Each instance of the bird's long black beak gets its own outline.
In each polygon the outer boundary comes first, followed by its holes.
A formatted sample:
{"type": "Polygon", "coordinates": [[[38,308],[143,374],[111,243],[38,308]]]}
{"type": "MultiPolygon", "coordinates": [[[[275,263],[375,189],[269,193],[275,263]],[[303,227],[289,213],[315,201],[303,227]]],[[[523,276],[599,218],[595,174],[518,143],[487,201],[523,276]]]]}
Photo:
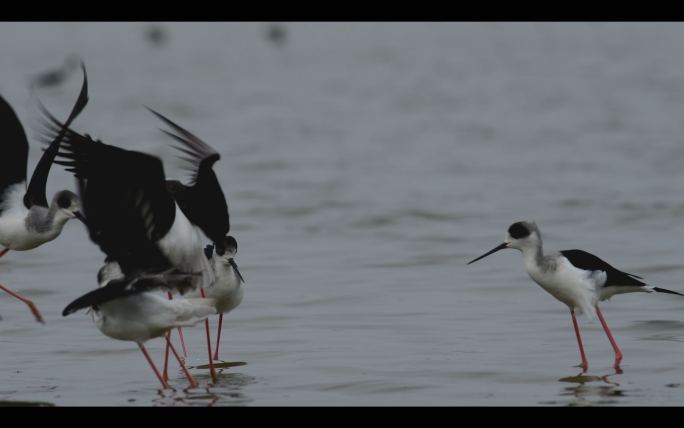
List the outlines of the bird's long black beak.
{"type": "Polygon", "coordinates": [[[75,211],[77,212],[74,212],[75,217],[80,220],[80,221],[84,223],[84,225],[88,226],[88,224],[84,216],[80,211],[75,211]]]}
{"type": "Polygon", "coordinates": [[[229,261],[230,264],[233,268],[236,274],[242,283],[245,283],[244,279],[241,274],[235,261],[234,258],[230,258],[229,261]]]}
{"type": "Polygon", "coordinates": [[[486,253],[467,263],[468,265],[473,263],[494,253],[500,250],[508,248],[508,244],[506,243],[502,243],[502,244],[498,246],[486,253]]]}

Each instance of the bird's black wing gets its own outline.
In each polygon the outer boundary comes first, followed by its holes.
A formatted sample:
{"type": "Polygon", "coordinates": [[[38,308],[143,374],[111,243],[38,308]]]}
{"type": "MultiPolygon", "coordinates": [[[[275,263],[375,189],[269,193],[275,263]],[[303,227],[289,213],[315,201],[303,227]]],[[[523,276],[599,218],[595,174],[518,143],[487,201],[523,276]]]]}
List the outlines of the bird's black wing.
{"type": "MultiPolygon", "coordinates": [[[[158,158],[144,153],[127,150],[95,141],[87,135],[82,135],[66,128],[64,139],[55,163],[65,166],[80,182],[81,198],[90,236],[108,257],[119,262],[125,274],[142,270],[169,268],[169,263],[156,244],[170,229],[175,219],[175,202],[166,189],[163,165],[158,158]]],[[[61,124],[49,115],[55,133],[63,129],[61,124]]]]}
{"type": "Polygon", "coordinates": [[[0,129],[2,133],[2,142],[0,146],[2,153],[0,156],[0,213],[2,213],[2,204],[5,192],[10,186],[21,183],[26,181],[26,172],[28,156],[28,141],[24,129],[15,112],[6,100],[0,96],[0,129]]]}
{"type": "Polygon", "coordinates": [[[119,298],[125,297],[165,287],[166,283],[159,277],[137,278],[126,277],[124,278],[112,280],[105,286],[89,292],[78,298],[65,307],[62,313],[63,317],[84,308],[93,307],[97,308],[97,306],[119,298]]]}
{"type": "MultiPolygon", "coordinates": [[[[49,172],[52,164],[58,152],[62,140],[64,136],[64,132],[60,131],[54,138],[42,155],[33,173],[23,200],[25,207],[29,208],[34,205],[48,207],[48,203],[46,193],[46,186],[49,172]]],[[[68,127],[71,123],[82,111],[88,103],[88,86],[85,65],[81,62],[81,67],[83,71],[83,83],[77,100],[70,114],[65,123],[65,127],[68,127]]],[[[39,103],[39,107],[45,112],[47,111],[43,105],[39,103]]]]}
{"type": "Polygon", "coordinates": [[[565,250],[560,252],[572,265],[580,269],[591,271],[604,271],[608,275],[604,287],[611,286],[645,286],[646,284],[640,281],[641,277],[618,270],[603,260],[596,256],[583,250],[574,249],[572,250],[565,250]]]}
{"type": "Polygon", "coordinates": [[[229,214],[226,199],[219,182],[213,169],[213,165],[220,159],[219,153],[196,136],[178,125],[156,111],[148,109],[170,127],[174,132],[161,130],[183,146],[173,146],[188,157],[180,157],[187,162],[194,173],[192,181],[188,187],[176,181],[169,185],[168,189],[174,197],[179,206],[188,219],[202,230],[208,238],[218,244],[230,230],[229,214]]]}

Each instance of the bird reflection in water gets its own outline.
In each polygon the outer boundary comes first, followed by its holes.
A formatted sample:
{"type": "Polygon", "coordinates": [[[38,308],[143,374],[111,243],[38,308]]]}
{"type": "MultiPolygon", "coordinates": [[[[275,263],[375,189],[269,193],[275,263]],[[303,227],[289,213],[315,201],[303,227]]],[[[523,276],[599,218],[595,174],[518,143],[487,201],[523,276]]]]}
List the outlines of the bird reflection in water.
{"type": "Polygon", "coordinates": [[[559,396],[565,397],[570,396],[575,398],[566,405],[572,406],[609,405],[618,404],[619,398],[625,396],[624,391],[620,388],[620,384],[614,381],[611,377],[622,374],[622,370],[616,370],[613,372],[605,375],[599,376],[589,374],[583,371],[579,375],[566,377],[559,379],[560,382],[570,383],[575,385],[565,387],[559,396]]]}
{"type": "MultiPolygon", "coordinates": [[[[254,377],[238,373],[221,373],[227,369],[217,369],[218,381],[217,385],[201,388],[177,390],[159,390],[159,396],[152,400],[152,406],[171,407],[169,406],[211,407],[216,405],[221,406],[244,405],[254,400],[246,395],[241,391],[245,386],[257,382],[254,377]]],[[[196,375],[196,379],[201,379],[202,375],[196,375]]]]}

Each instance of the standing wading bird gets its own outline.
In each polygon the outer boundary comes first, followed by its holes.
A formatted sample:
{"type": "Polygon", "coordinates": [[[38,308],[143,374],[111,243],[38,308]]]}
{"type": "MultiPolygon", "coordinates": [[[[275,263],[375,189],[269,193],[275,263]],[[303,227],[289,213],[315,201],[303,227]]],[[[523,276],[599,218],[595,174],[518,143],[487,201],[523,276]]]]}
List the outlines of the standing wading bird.
{"type": "MultiPolygon", "coordinates": [[[[192,287],[192,274],[179,272],[170,267],[157,264],[160,254],[153,254],[158,251],[154,245],[147,245],[143,251],[140,246],[130,252],[123,248],[119,248],[111,253],[129,253],[121,259],[128,261],[122,264],[116,261],[116,257],[108,255],[104,265],[97,274],[99,288],[80,297],[68,305],[62,313],[66,316],[80,309],[88,307],[92,309],[92,317],[99,330],[107,336],[119,340],[136,342],[164,389],[169,387],[167,380],[163,378],[144,347],[144,342],[150,339],[166,335],[166,340],[192,388],[198,386],[170,341],[168,331],[174,327],[195,325],[216,312],[214,300],[208,298],[180,299],[170,300],[154,292],[160,289],[174,289],[192,287]]],[[[89,221],[88,226],[93,240],[98,239],[99,231],[89,221]]]]}
{"type": "MultiPolygon", "coordinates": [[[[136,232],[130,232],[128,223],[142,222],[145,230],[146,239],[153,243],[161,260],[157,264],[173,267],[181,272],[193,273],[191,289],[208,286],[215,281],[214,271],[203,251],[203,232],[210,237],[218,230],[224,230],[227,226],[215,224],[214,219],[222,213],[210,215],[202,210],[227,205],[211,167],[218,158],[218,154],[212,154],[208,160],[201,160],[194,186],[185,186],[177,182],[175,194],[167,188],[174,182],[167,183],[161,161],[153,156],[108,145],[66,128],[43,107],[43,111],[51,123],[46,124],[49,134],[61,132],[65,133],[61,148],[56,163],[67,167],[67,171],[73,172],[77,179],[85,180],[86,185],[81,192],[86,218],[95,216],[94,221],[101,222],[105,216],[107,226],[91,233],[91,237],[104,251],[120,264],[137,264],[134,260],[122,262],[122,257],[132,257],[127,254],[111,254],[110,241],[119,247],[121,238],[133,233],[126,242],[127,246],[142,239],[136,232]],[[216,187],[221,200],[217,202],[211,198],[216,187]],[[139,213],[132,209],[122,210],[122,204],[132,204],[139,213]]],[[[210,344],[208,342],[210,362],[212,368],[210,344]]],[[[212,369],[212,380],[216,382],[216,375],[212,369]]],[[[227,207],[224,212],[227,224],[227,207]]]]}
{"type": "MultiPolygon", "coordinates": [[[[229,251],[227,247],[235,243],[234,251],[238,248],[234,239],[227,236],[230,230],[229,212],[224,193],[212,166],[220,159],[220,155],[216,150],[193,134],[159,113],[147,108],[174,131],[161,131],[183,146],[173,146],[186,156],[180,158],[187,163],[187,167],[193,174],[188,186],[176,180],[167,180],[166,184],[168,190],[183,213],[191,223],[200,229],[206,237],[212,241],[217,253],[221,255],[229,251]]],[[[222,268],[220,262],[212,266],[218,268],[223,277],[219,279],[215,275],[210,284],[204,283],[199,291],[201,296],[205,296],[205,289],[211,286],[217,282],[232,287],[232,278],[227,270],[222,268]],[[231,284],[225,284],[227,280],[231,284]]],[[[209,323],[207,319],[205,325],[210,373],[215,383],[216,375],[212,357],[209,323]]],[[[225,286],[217,285],[212,292],[222,293],[226,290],[225,286]]],[[[220,311],[218,333],[219,338],[222,325],[222,311],[220,311]]],[[[165,362],[168,361],[168,348],[165,357],[165,362]]],[[[213,356],[217,358],[218,352],[213,356]]]]}
{"type": "MultiPolygon", "coordinates": [[[[216,303],[216,308],[219,314],[218,329],[213,360],[219,360],[219,350],[223,316],[235,308],[241,303],[243,296],[243,290],[241,286],[244,280],[234,259],[237,254],[237,242],[233,236],[226,236],[224,240],[224,244],[222,248],[217,248],[213,245],[208,245],[205,249],[205,254],[212,263],[216,274],[216,279],[206,290],[206,296],[215,299],[216,303]]],[[[193,291],[191,296],[197,295],[197,291],[193,291]]]]}
{"type": "MultiPolygon", "coordinates": [[[[28,155],[28,143],[25,132],[16,114],[8,103],[0,96],[0,127],[3,133],[3,152],[0,158],[0,244],[3,248],[0,252],[0,258],[10,250],[23,251],[30,250],[56,238],[61,232],[66,222],[73,217],[82,220],[80,199],[71,191],[63,190],[56,193],[48,206],[46,194],[46,184],[51,165],[59,149],[63,133],[56,134],[40,159],[27,186],[26,185],[26,174],[28,155]]],[[[87,78],[85,67],[81,62],[84,77],[82,87],[78,98],[66,122],[67,126],[81,113],[88,101],[87,78]]],[[[28,305],[37,321],[43,322],[42,316],[32,301],[0,284],[1,289],[28,305]]]]}
{"type": "Polygon", "coordinates": [[[596,256],[581,250],[565,250],[555,254],[543,255],[541,234],[535,222],[517,222],[510,226],[504,242],[490,251],[467,263],[470,264],[502,249],[513,248],[522,252],[526,269],[531,278],[552,295],[569,307],[582,361],[581,366],[585,372],[588,366],[575,313],[577,311],[586,314],[590,319],[597,315],[615,352],[614,367],[618,370],[623,355],[617,345],[598,305],[599,301],[606,300],[616,294],[634,292],[659,292],[684,296],[680,293],[649,285],[641,281],[642,277],[620,271],[596,256]]]}

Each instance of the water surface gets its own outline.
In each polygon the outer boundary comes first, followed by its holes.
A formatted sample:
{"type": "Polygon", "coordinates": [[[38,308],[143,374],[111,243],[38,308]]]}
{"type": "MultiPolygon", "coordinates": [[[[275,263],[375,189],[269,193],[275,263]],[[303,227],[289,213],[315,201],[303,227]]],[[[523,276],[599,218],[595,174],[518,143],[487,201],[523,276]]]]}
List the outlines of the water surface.
{"type": "MultiPolygon", "coordinates": [[[[288,23],[288,39],[279,47],[266,40],[264,23],[162,23],[167,42],[153,45],[145,37],[145,23],[0,23],[0,93],[12,103],[33,138],[39,116],[27,86],[32,75],[61,64],[71,52],[84,58],[90,76],[90,104],[73,126],[109,143],[162,156],[169,177],[186,177],[168,139],[156,129],[162,125],[144,106],[161,111],[217,148],[223,157],[215,167],[229,201],[233,235],[240,241],[239,264],[247,282],[244,303],[225,318],[221,357],[226,361],[247,363],[222,370],[218,384],[207,388],[207,370],[193,369],[203,387],[189,392],[179,370],[171,375],[176,391],[159,393],[157,382],[135,345],[103,337],[83,311],[63,319],[60,312],[67,303],[95,286],[95,274],[104,258],[78,223],[70,222],[59,239],[28,253],[8,253],[0,262],[1,282],[35,299],[48,324],[36,324],[24,305],[0,295],[0,404],[208,406],[213,405],[621,405],[684,405],[684,300],[671,295],[621,294],[602,307],[624,355],[621,375],[612,369],[613,353],[599,323],[581,321],[590,369],[582,375],[568,310],[527,278],[519,253],[506,250],[468,267],[464,263],[500,243],[510,222],[526,219],[538,222],[548,251],[581,247],[662,287],[683,291],[684,219],[684,114],[684,24],[668,23],[288,23]]],[[[81,82],[75,76],[58,88],[39,91],[51,111],[65,117],[81,82]]],[[[205,364],[204,333],[199,326],[186,332],[192,366],[205,364]]],[[[75,185],[68,174],[56,167],[50,177],[49,194],[75,185]]],[[[148,348],[161,362],[162,340],[149,341],[148,348]]],[[[32,138],[30,171],[41,152],[32,138]]]]}

